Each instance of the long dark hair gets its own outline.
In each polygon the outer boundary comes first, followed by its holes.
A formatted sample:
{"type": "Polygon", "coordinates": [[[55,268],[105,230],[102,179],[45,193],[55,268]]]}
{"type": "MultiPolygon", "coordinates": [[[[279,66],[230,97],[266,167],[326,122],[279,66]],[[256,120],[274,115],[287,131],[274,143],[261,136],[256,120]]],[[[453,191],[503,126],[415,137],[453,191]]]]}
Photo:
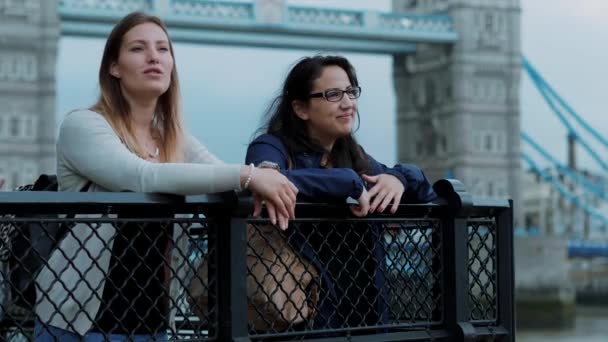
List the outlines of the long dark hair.
{"type": "Polygon", "coordinates": [[[306,122],[297,116],[292,106],[292,101],[297,100],[307,104],[310,100],[309,95],[313,88],[314,81],[320,77],[325,67],[332,66],[337,66],[343,69],[346,73],[352,86],[358,86],[358,82],[354,68],[348,60],[341,56],[326,56],[319,55],[311,57],[304,57],[293,66],[283,84],[281,92],[274,100],[268,109],[266,114],[267,120],[265,124],[259,131],[268,133],[279,137],[285,145],[289,154],[289,158],[293,161],[296,153],[303,152],[317,152],[324,153],[333,167],[351,168],[360,174],[368,172],[369,164],[364,152],[358,144],[352,133],[336,140],[331,151],[325,150],[318,141],[310,137],[308,133],[306,122]]]}

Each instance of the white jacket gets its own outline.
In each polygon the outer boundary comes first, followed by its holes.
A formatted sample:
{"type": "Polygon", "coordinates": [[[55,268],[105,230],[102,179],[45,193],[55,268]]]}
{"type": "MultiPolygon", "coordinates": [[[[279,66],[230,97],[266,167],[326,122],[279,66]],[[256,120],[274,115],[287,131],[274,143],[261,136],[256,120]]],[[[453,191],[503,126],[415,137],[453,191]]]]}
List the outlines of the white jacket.
{"type": "MultiPolygon", "coordinates": [[[[82,110],[68,114],[61,125],[57,145],[57,174],[60,191],[78,191],[91,181],[88,192],[111,191],[127,191],[189,195],[210,193],[240,189],[240,165],[225,164],[211,153],[193,137],[188,135],[185,144],[185,163],[153,163],[139,157],[127,149],[102,115],[89,110],[82,110]]],[[[108,272],[113,241],[116,230],[111,224],[78,224],[65,237],[37,276],[37,300],[36,313],[41,322],[84,335],[90,330],[99,310],[105,282],[104,275],[108,272]]],[[[184,253],[174,249],[171,262],[172,269],[180,275],[185,273],[183,258],[184,253]]],[[[178,224],[173,235],[177,249],[184,250],[187,245],[187,238],[178,224]]],[[[179,281],[174,278],[169,291],[174,300],[179,292],[176,285],[179,281]]],[[[102,217],[99,215],[78,215],[77,217],[102,217]]]]}

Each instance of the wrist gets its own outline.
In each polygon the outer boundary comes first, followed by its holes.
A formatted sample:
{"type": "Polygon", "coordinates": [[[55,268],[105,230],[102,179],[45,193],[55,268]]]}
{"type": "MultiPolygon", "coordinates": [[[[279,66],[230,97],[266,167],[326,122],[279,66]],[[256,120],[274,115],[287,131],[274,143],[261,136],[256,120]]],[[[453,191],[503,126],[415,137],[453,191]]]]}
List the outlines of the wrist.
{"type": "Polygon", "coordinates": [[[255,167],[253,163],[250,164],[241,168],[241,173],[240,177],[241,183],[241,187],[243,190],[247,190],[250,186],[254,175],[253,175],[255,167]]]}

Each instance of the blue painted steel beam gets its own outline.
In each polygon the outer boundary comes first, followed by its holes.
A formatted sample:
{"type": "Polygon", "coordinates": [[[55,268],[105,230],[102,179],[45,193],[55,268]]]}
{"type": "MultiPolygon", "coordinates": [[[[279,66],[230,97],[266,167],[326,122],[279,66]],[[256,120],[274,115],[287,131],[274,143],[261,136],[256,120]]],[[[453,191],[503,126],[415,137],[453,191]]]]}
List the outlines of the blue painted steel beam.
{"type": "Polygon", "coordinates": [[[600,221],[604,225],[608,224],[608,219],[604,215],[593,208],[589,206],[580,200],[580,198],[575,195],[560,183],[556,182],[553,176],[542,170],[538,167],[531,157],[524,153],[522,153],[521,156],[524,161],[528,164],[532,171],[539,175],[545,182],[549,184],[560,193],[560,195],[581,209],[586,213],[593,219],[600,221]]]}
{"type": "Polygon", "coordinates": [[[542,76],[531,64],[524,56],[523,58],[523,65],[525,69],[528,73],[533,74],[535,79],[538,79],[544,86],[545,90],[549,92],[555,99],[578,123],[595,137],[603,146],[608,147],[608,139],[604,138],[600,133],[591,126],[569,105],[548,83],[542,76]]]}
{"type": "Polygon", "coordinates": [[[568,243],[568,255],[570,258],[577,257],[586,258],[601,257],[608,258],[608,243],[604,242],[593,241],[575,240],[570,240],[568,243]]]}
{"type": "MultiPolygon", "coordinates": [[[[555,113],[571,135],[572,135],[591,156],[603,169],[608,171],[608,163],[579,135],[560,109],[555,102],[557,95],[540,75],[524,57],[523,59],[523,66],[545,101],[549,106],[551,110],[555,113]]],[[[591,132],[596,139],[604,139],[594,130],[591,132]]],[[[584,122],[580,117],[573,112],[568,112],[572,115],[584,122]]],[[[588,126],[585,122],[584,127],[588,126]]]]}
{"type": "Polygon", "coordinates": [[[291,6],[285,6],[274,13],[263,12],[257,2],[231,2],[200,0],[130,0],[119,2],[96,1],[60,0],[58,8],[62,34],[68,36],[106,37],[114,24],[129,12],[139,10],[159,16],[167,23],[173,40],[181,42],[279,48],[364,52],[371,53],[412,53],[418,43],[452,44],[457,40],[457,33],[453,30],[452,20],[447,14],[415,15],[291,6]]]}
{"type": "Polygon", "coordinates": [[[525,132],[521,132],[521,138],[546,159],[550,161],[559,171],[569,177],[584,188],[585,190],[590,192],[599,198],[608,201],[608,194],[601,188],[589,181],[584,176],[561,163],[556,159],[552,156],[535,141],[527,134],[525,132]]]}

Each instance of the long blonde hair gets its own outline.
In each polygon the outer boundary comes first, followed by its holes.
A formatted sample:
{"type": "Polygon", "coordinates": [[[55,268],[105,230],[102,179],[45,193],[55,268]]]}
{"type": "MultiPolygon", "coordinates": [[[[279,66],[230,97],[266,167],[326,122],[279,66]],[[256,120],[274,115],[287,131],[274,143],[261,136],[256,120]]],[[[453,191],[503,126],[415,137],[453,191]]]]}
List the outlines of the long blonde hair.
{"type": "MultiPolygon", "coordinates": [[[[124,35],[135,26],[145,23],[152,23],[157,25],[168,35],[166,27],[160,18],[139,12],[134,12],[124,17],[113,29],[106,42],[99,72],[100,96],[97,103],[90,109],[103,115],[108,121],[116,133],[128,148],[144,159],[147,154],[144,148],[138,143],[133,131],[130,118],[131,114],[131,109],[121,90],[120,81],[109,73],[112,64],[118,61],[120,50],[124,35]]],[[[179,162],[183,160],[182,140],[184,136],[181,116],[179,83],[175,63],[171,73],[171,80],[168,90],[159,97],[155,115],[155,123],[152,134],[159,140],[159,158],[161,162],[179,162]]],[[[175,62],[173,47],[169,38],[169,48],[175,62]]]]}

